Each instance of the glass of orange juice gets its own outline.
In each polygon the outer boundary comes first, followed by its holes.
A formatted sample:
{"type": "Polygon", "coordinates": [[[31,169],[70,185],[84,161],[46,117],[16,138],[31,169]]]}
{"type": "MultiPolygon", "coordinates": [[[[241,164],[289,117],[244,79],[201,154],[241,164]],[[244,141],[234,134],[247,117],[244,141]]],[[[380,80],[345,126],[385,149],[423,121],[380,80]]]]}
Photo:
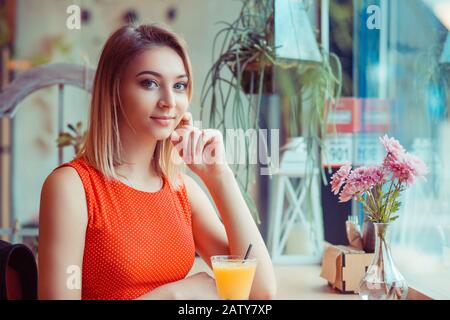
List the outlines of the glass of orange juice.
{"type": "Polygon", "coordinates": [[[233,255],[219,255],[215,256],[212,256],[211,259],[214,275],[219,297],[226,300],[248,300],[252,285],[257,265],[256,259],[252,258],[243,259],[245,258],[243,256],[233,255]]]}

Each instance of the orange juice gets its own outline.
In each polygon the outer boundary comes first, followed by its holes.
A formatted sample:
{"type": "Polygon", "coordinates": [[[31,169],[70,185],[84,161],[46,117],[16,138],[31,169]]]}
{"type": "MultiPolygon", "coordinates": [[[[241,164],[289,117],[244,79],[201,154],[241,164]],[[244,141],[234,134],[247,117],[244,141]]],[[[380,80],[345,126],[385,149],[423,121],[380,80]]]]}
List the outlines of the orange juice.
{"type": "Polygon", "coordinates": [[[213,270],[219,297],[228,300],[248,300],[256,268],[256,259],[249,259],[243,260],[242,257],[224,256],[214,256],[212,259],[213,270]]]}

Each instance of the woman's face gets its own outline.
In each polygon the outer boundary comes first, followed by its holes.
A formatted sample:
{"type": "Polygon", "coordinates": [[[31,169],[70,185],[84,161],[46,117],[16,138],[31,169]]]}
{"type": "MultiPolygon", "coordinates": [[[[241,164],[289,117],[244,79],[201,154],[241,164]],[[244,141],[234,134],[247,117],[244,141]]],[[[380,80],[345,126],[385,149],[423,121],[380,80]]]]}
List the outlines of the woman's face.
{"type": "Polygon", "coordinates": [[[189,80],[181,57],[171,48],[164,46],[149,49],[143,52],[130,62],[121,80],[120,89],[120,97],[123,110],[128,120],[121,118],[122,124],[127,126],[129,122],[139,135],[148,135],[158,140],[167,139],[180,121],[189,104],[187,86],[189,80]]]}

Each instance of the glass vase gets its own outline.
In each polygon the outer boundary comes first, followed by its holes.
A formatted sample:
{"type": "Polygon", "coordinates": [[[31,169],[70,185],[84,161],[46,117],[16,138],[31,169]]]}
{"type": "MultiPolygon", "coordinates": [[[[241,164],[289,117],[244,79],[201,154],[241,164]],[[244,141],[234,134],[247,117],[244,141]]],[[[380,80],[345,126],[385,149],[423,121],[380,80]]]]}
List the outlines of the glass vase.
{"type": "Polygon", "coordinates": [[[374,223],[375,239],[375,251],[373,259],[364,276],[360,283],[359,292],[360,297],[364,300],[405,300],[408,292],[408,287],[404,278],[398,270],[393,261],[389,244],[388,236],[390,224],[388,223],[374,223]]]}

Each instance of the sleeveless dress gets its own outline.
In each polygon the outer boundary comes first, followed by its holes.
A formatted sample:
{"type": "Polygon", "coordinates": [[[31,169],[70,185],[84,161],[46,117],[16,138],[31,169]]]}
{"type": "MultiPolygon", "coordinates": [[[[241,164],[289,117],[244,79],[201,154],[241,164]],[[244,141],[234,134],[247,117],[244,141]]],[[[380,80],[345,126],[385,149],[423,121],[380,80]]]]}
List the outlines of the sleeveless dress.
{"type": "Polygon", "coordinates": [[[113,299],[134,299],[162,285],[185,278],[194,263],[195,249],[191,221],[191,209],[185,185],[176,190],[172,188],[167,178],[163,176],[163,186],[158,192],[146,192],[135,189],[118,180],[109,180],[100,172],[86,162],[84,158],[77,158],[58,167],[70,166],[76,170],[83,184],[87,202],[88,218],[82,267],[82,299],[108,300],[113,299]]]}

